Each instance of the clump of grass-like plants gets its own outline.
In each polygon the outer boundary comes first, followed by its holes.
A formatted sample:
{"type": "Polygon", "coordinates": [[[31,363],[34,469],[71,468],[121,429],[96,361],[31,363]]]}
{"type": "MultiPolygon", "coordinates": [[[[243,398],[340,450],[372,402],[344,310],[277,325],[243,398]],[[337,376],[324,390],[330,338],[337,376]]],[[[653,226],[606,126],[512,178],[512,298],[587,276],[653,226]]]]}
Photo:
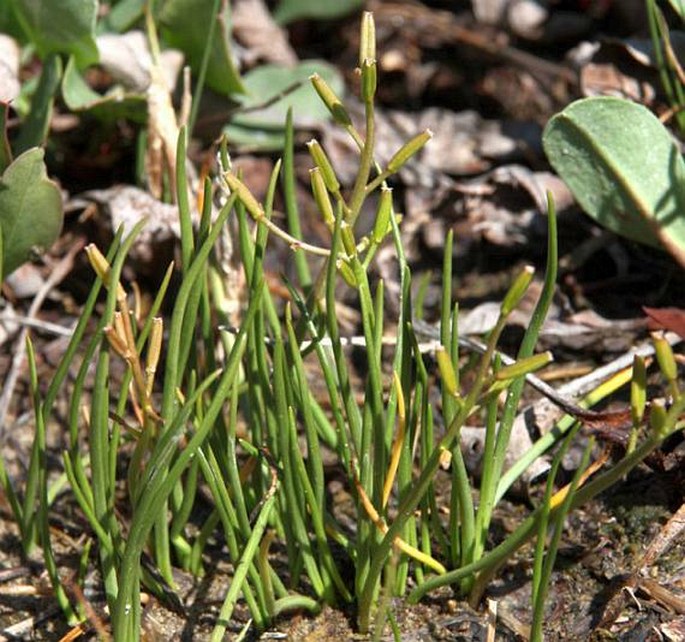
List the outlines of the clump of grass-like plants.
{"type": "Polygon", "coordinates": [[[445,584],[477,603],[494,573],[525,541],[537,536],[533,584],[533,635],[540,640],[545,593],[565,515],[624,476],[677,429],[685,401],[678,388],[670,345],[657,338],[657,355],[668,380],[672,406],[653,404],[645,431],[645,363],[637,360],[632,387],[634,434],[625,457],[612,464],[590,463],[591,444],[571,485],[555,492],[554,481],[561,457],[579,429],[577,420],[567,417],[521,462],[505,472],[504,461],[527,375],[550,361],[550,354],[534,355],[536,340],[553,294],[557,263],[555,211],[550,199],[548,255],[542,292],[513,364],[496,350],[500,334],[534,276],[528,267],[515,279],[501,305],[499,319],[470,364],[469,388],[464,390],[457,308],[452,306],[452,236],[445,242],[440,340],[436,355],[444,430],[439,431],[432,399],[430,365],[414,330],[410,270],[405,259],[388,179],[431,139],[428,131],[404,144],[384,167],[375,162],[374,99],[377,77],[373,16],[364,14],[359,63],[365,125],[357,131],[341,99],[317,76],[310,80],[333,117],[359,148],[358,172],[350,192],[344,191],[321,144],[310,142],[312,193],[331,238],[326,248],[302,242],[294,193],[292,118],[283,161],[275,166],[264,203],[259,203],[231,168],[224,148],[222,179],[230,195],[218,215],[212,218],[212,185],[206,181],[200,225],[193,230],[184,171],[185,130],[179,138],[176,181],[182,232],[181,282],[166,329],[157,315],[169,285],[171,266],[145,319],[131,308],[120,278],[126,255],[142,223],[123,239],[119,233],[106,258],[92,245],[87,253],[98,276],[63,360],[45,395],[38,394],[33,353],[29,349],[37,430],[27,486],[20,495],[3,470],[1,481],[15,513],[26,550],[39,543],[59,601],[71,622],[85,619],[85,610],[65,587],[53,559],[48,522],[52,495],[45,472],[45,425],[76,352],[83,345],[83,359],[70,393],[69,448],[63,455],[65,478],[91,528],[115,641],[139,640],[141,625],[140,589],[173,600],[173,565],[201,575],[206,542],[220,530],[234,571],[211,640],[221,640],[241,595],[257,628],[264,629],[280,614],[294,608],[314,612],[323,604],[356,603],[359,629],[381,631],[390,613],[388,595],[403,596],[413,601],[445,584]],[[531,459],[558,445],[544,500],[514,532],[492,550],[487,545],[494,508],[531,459]],[[222,293],[213,277],[212,250],[230,215],[237,218],[238,242],[249,296],[239,329],[233,335],[222,327],[222,293]],[[383,242],[393,243],[400,266],[399,316],[388,375],[382,345],[387,325],[382,281],[372,288],[369,273],[375,253],[383,242]],[[337,323],[336,293],[343,285],[356,293],[361,313],[365,376],[362,390],[354,389],[351,359],[337,323]],[[287,284],[291,297],[282,314],[264,282],[264,259],[270,243],[286,241],[295,252],[297,281],[287,284]],[[322,449],[332,450],[356,503],[356,533],[347,532],[328,510],[322,449]],[[469,476],[460,447],[460,430],[477,415],[484,425],[484,467],[479,483],[469,476]],[[188,528],[200,483],[209,489],[214,505],[197,530],[188,528]],[[358,222],[363,203],[377,190],[378,208],[370,233],[360,236],[358,222]],[[288,578],[278,576],[268,557],[273,538],[285,544],[288,578]],[[283,181],[288,231],[271,221],[279,177],[283,181]],[[451,493],[446,497],[437,493],[433,480],[444,461],[451,461],[451,493]],[[85,331],[104,285],[107,299],[94,335],[86,341],[85,331]],[[128,368],[121,383],[110,382],[110,361],[123,358],[128,368]],[[315,396],[310,384],[311,371],[325,383],[325,402],[315,396]],[[96,365],[91,399],[84,408],[86,373],[96,365]],[[323,268],[313,274],[307,254],[323,256],[323,268]],[[128,444],[127,471],[120,475],[120,461],[128,444]],[[123,487],[128,503],[127,511],[117,510],[123,487]],[[156,367],[164,350],[164,368],[156,367]]]}

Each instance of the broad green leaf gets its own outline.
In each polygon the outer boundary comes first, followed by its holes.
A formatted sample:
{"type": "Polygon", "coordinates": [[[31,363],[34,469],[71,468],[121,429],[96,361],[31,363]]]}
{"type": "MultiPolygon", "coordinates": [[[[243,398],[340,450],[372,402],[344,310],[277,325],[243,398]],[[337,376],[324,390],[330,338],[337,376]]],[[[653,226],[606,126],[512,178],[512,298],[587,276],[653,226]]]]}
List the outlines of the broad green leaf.
{"type": "Polygon", "coordinates": [[[543,145],[551,164],[567,184],[581,207],[602,225],[633,240],[665,248],[685,267],[685,165],[678,148],[661,122],[646,108],[633,102],[610,97],[584,99],[574,102],[550,120],[543,133],[543,145]]]}
{"type": "Polygon", "coordinates": [[[344,92],[344,83],[337,70],[332,66],[322,61],[311,60],[301,62],[295,67],[289,68],[272,65],[263,65],[246,74],[243,78],[247,94],[239,98],[242,108],[253,108],[278,95],[296,83],[301,83],[299,87],[264,109],[242,113],[236,113],[224,130],[232,143],[236,143],[257,149],[272,150],[281,148],[284,140],[285,122],[288,109],[292,108],[296,126],[310,127],[328,119],[330,114],[310,84],[309,77],[315,72],[323,77],[337,95],[342,96],[344,92]]]}
{"type": "Polygon", "coordinates": [[[285,24],[297,19],[310,18],[323,20],[326,19],[333,19],[350,13],[360,8],[363,4],[363,0],[337,0],[333,1],[309,0],[281,0],[274,12],[274,19],[281,24],[285,24]]]}
{"type": "Polygon", "coordinates": [[[55,97],[60,81],[62,73],[62,63],[60,57],[55,54],[50,54],[45,60],[41,72],[37,88],[31,99],[30,111],[21,128],[21,132],[16,142],[15,152],[20,153],[34,147],[43,145],[48,135],[55,97]]]}
{"type": "Polygon", "coordinates": [[[105,95],[100,94],[91,88],[76,67],[75,60],[71,57],[66,66],[62,81],[62,96],[65,103],[71,111],[91,111],[96,117],[113,119],[124,117],[140,122],[144,122],[146,118],[146,103],[144,95],[126,93],[121,86],[115,86],[105,95]]]}
{"type": "Polygon", "coordinates": [[[214,34],[206,78],[207,85],[215,91],[223,95],[243,92],[243,86],[238,72],[233,61],[230,39],[230,8],[227,0],[221,0],[221,6],[218,15],[213,14],[213,2],[209,0],[165,0],[162,4],[158,16],[161,33],[169,45],[183,51],[186,55],[194,72],[199,70],[207,43],[207,35],[209,24],[213,21],[217,22],[214,34]]]}
{"type": "Polygon", "coordinates": [[[4,254],[2,271],[5,277],[30,258],[35,253],[47,249],[57,238],[61,230],[63,219],[62,199],[58,186],[47,177],[43,149],[33,148],[18,156],[0,177],[0,224],[2,232],[4,254]]]}
{"type": "Polygon", "coordinates": [[[97,29],[98,34],[107,33],[122,33],[132,28],[135,23],[143,16],[146,0],[121,0],[109,8],[108,14],[98,22],[97,29]]]}
{"type": "Polygon", "coordinates": [[[28,37],[35,45],[40,55],[44,58],[51,53],[67,53],[75,56],[79,67],[83,68],[98,61],[98,54],[94,37],[98,4],[97,0],[61,0],[57,1],[35,0],[11,0],[18,20],[28,37]]]}
{"type": "Polygon", "coordinates": [[[285,129],[270,129],[246,127],[234,124],[229,124],[223,130],[227,137],[227,139],[232,148],[238,147],[244,150],[267,152],[276,152],[283,149],[285,142],[285,129]]]}

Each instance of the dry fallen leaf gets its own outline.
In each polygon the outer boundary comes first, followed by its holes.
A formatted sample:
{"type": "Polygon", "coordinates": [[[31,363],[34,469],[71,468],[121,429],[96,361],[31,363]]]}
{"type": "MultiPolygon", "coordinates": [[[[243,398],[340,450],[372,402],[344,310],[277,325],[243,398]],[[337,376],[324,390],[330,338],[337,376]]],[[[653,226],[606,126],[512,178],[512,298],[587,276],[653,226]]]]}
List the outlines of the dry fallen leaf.
{"type": "Polygon", "coordinates": [[[648,328],[651,330],[658,330],[662,329],[669,330],[677,334],[685,340],[685,310],[677,308],[651,308],[643,306],[643,310],[648,317],[648,328]]]}

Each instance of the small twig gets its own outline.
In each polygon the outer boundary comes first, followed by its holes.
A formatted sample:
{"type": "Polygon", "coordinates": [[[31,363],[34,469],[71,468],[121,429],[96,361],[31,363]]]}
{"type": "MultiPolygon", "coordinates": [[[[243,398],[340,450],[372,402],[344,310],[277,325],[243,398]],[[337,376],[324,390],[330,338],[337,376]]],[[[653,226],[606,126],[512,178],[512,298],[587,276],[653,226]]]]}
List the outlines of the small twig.
{"type": "Polygon", "coordinates": [[[488,599],[487,627],[486,642],[495,642],[496,638],[496,632],[497,612],[498,602],[492,599],[488,599]]]}
{"type": "Polygon", "coordinates": [[[42,331],[49,334],[66,337],[71,337],[73,333],[73,328],[64,327],[58,324],[27,316],[19,315],[14,315],[7,313],[0,313],[0,323],[11,325],[13,323],[42,331]]]}

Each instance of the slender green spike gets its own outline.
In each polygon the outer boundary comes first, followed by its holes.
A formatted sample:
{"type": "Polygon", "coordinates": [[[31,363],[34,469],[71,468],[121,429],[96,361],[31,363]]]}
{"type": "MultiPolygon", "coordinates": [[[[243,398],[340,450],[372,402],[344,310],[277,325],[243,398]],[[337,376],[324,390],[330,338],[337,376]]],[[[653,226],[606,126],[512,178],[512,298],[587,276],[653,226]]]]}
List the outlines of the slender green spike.
{"type": "Polygon", "coordinates": [[[653,332],[652,339],[658,363],[661,370],[669,386],[670,392],[674,399],[680,397],[680,392],[677,381],[677,366],[672,349],[662,332],[653,332]]]}
{"type": "Polygon", "coordinates": [[[322,173],[318,166],[310,170],[310,178],[312,191],[317,207],[323,218],[324,222],[331,232],[335,225],[335,216],[322,173]]]}
{"type": "Polygon", "coordinates": [[[449,354],[442,346],[436,351],[436,356],[441,377],[441,384],[450,395],[454,397],[458,397],[458,391],[457,376],[449,354]]]}
{"type": "Polygon", "coordinates": [[[527,375],[547,365],[554,360],[551,352],[547,351],[546,352],[523,358],[508,366],[502,367],[496,374],[495,378],[499,381],[503,381],[510,380],[527,375]]]}
{"type": "Polygon", "coordinates": [[[638,426],[642,421],[646,405],[646,385],[647,387],[645,360],[641,356],[635,355],[633,363],[633,375],[631,381],[631,391],[630,400],[632,421],[634,426],[638,426]]]}
{"type": "Polygon", "coordinates": [[[379,244],[391,230],[390,222],[390,218],[392,214],[392,189],[382,186],[379,204],[375,222],[371,237],[373,242],[379,244]]]}
{"type": "Polygon", "coordinates": [[[663,401],[659,400],[654,400],[651,405],[649,421],[650,427],[657,436],[661,437],[669,430],[668,419],[668,415],[663,401]]]}
{"type": "Polygon", "coordinates": [[[365,11],[362,15],[360,34],[359,61],[359,67],[362,68],[365,61],[370,60],[376,61],[376,33],[373,13],[369,11],[365,11]]]}
{"type": "Polygon", "coordinates": [[[526,292],[532,280],[534,273],[534,268],[531,266],[525,266],[523,270],[517,277],[507,293],[501,305],[501,314],[506,317],[515,309],[526,292]]]}
{"type": "Polygon", "coordinates": [[[377,86],[377,65],[375,59],[365,59],[361,66],[361,93],[362,99],[365,103],[369,104],[373,102],[377,86]]]}
{"type": "Polygon", "coordinates": [[[307,143],[307,147],[311,156],[320,172],[326,187],[332,194],[339,194],[340,190],[340,184],[330,161],[328,157],[318,141],[314,139],[307,143]]]}
{"type": "Polygon", "coordinates": [[[415,136],[402,146],[393,156],[388,163],[387,168],[387,172],[392,173],[396,172],[412,157],[425,146],[428,141],[433,137],[433,132],[429,129],[427,129],[415,136]]]}
{"type": "Polygon", "coordinates": [[[309,78],[315,90],[327,108],[336,123],[344,127],[351,127],[352,123],[351,119],[344,105],[326,82],[320,75],[315,73],[309,78]]]}

